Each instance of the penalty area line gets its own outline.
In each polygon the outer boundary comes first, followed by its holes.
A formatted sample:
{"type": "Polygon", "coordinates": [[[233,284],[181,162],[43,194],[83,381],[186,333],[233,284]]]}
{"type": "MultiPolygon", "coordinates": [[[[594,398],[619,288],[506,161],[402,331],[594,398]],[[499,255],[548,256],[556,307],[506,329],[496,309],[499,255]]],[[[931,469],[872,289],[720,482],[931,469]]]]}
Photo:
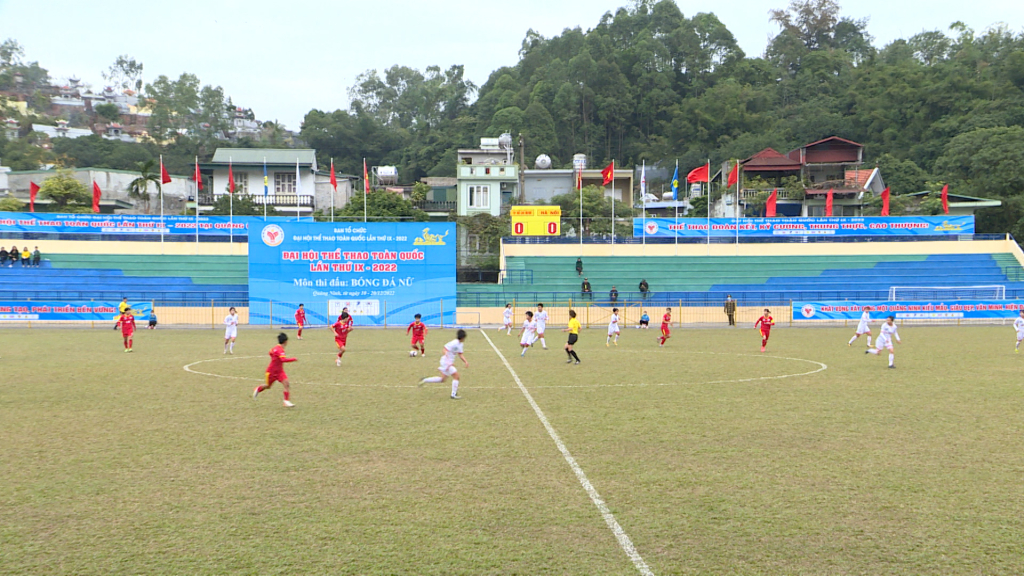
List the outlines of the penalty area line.
{"type": "Polygon", "coordinates": [[[606,504],[569,451],[554,428],[505,357],[482,328],[480,331],[509,372],[560,452],[576,476],[581,485],[601,514],[620,545],[641,575],[646,576],[655,576],[636,549],[632,541],[618,522],[606,504]]]}

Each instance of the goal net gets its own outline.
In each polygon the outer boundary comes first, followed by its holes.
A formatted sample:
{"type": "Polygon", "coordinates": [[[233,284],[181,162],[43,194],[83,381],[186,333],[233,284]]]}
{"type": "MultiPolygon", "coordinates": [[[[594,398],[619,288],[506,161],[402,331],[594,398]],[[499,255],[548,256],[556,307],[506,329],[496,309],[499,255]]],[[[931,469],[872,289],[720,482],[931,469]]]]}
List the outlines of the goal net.
{"type": "Polygon", "coordinates": [[[982,285],[980,286],[933,287],[912,287],[892,286],[889,291],[889,301],[918,301],[941,300],[1000,300],[1005,299],[1005,285],[982,285]]]}

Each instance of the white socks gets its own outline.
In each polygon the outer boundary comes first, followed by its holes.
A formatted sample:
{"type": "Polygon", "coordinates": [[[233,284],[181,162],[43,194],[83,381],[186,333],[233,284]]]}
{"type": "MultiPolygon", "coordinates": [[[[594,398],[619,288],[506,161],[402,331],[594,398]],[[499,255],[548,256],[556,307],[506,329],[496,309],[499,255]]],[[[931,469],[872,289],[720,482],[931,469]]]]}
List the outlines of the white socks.
{"type": "Polygon", "coordinates": [[[894,365],[894,354],[890,353],[888,357],[890,367],[894,365]]]}
{"type": "Polygon", "coordinates": [[[459,386],[459,380],[454,380],[453,378],[452,387],[452,394],[451,394],[453,397],[457,395],[457,391],[459,386]]]}
{"type": "Polygon", "coordinates": [[[867,338],[867,346],[870,347],[871,345],[871,338],[870,334],[867,338]]]}
{"type": "Polygon", "coordinates": [[[443,382],[443,381],[442,377],[429,377],[423,379],[422,382],[427,383],[439,383],[443,382]]]}
{"type": "Polygon", "coordinates": [[[229,352],[232,352],[233,354],[233,349],[234,343],[233,341],[229,343],[229,352]]]}
{"type": "Polygon", "coordinates": [[[869,349],[868,352],[872,354],[877,355],[879,354],[879,351],[876,349],[869,349]]]}
{"type": "Polygon", "coordinates": [[[527,346],[523,346],[522,352],[521,353],[521,357],[524,357],[526,352],[528,348],[527,346]]]}
{"type": "Polygon", "coordinates": [[[850,339],[848,343],[850,345],[852,345],[853,342],[856,341],[857,337],[857,335],[856,335],[850,339]]]}
{"type": "Polygon", "coordinates": [[[547,348],[545,338],[540,338],[540,341],[542,345],[542,348],[547,348]]]}

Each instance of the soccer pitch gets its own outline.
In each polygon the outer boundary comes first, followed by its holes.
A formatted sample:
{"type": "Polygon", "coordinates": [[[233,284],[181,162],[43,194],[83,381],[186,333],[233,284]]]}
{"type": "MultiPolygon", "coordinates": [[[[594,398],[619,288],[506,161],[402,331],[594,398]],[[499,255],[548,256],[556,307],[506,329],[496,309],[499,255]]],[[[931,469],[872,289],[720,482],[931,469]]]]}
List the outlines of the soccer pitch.
{"type": "Polygon", "coordinates": [[[485,332],[508,361],[510,371],[480,330],[469,330],[459,401],[449,400],[450,383],[415,386],[420,377],[437,375],[438,355],[454,330],[430,330],[427,359],[410,358],[404,330],[354,330],[342,368],[335,367],[333,338],[326,330],[307,330],[300,342],[291,330],[287,353],[300,361],[287,366],[295,408],[282,408],[280,384],[252,400],[278,331],[241,329],[234,356],[223,356],[221,330],[139,330],[133,354],[122,353],[119,331],[74,329],[0,330],[0,548],[0,574],[413,574],[417,575],[540,574],[615,575],[652,574],[1024,574],[1024,400],[1024,354],[1014,355],[1011,327],[908,327],[901,328],[894,371],[882,357],[864,355],[864,339],[847,348],[853,328],[775,329],[765,355],[754,329],[676,330],[664,349],[655,344],[656,330],[624,329],[618,346],[606,347],[604,330],[584,330],[577,346],[582,365],[566,365],[565,334],[549,329],[548,352],[536,346],[520,359],[518,338],[493,329],[485,332]]]}

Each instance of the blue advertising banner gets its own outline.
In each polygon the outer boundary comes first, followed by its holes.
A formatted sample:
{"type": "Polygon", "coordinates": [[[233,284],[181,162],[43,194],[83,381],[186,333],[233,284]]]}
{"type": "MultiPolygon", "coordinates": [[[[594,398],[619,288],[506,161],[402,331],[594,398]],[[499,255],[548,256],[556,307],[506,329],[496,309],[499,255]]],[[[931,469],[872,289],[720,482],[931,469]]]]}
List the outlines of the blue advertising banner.
{"type": "Polygon", "coordinates": [[[882,302],[860,301],[810,302],[793,302],[793,321],[824,320],[859,320],[865,306],[871,306],[870,315],[873,320],[881,320],[891,315],[903,320],[983,319],[1012,318],[1018,316],[1020,310],[1024,309],[1024,301],[996,300],[960,300],[940,301],[916,301],[882,302]]]}
{"type": "Polygon", "coordinates": [[[356,325],[406,325],[418,313],[430,325],[454,324],[456,307],[456,228],[454,223],[269,223],[254,229],[249,246],[249,324],[294,324],[297,305],[303,303],[308,325],[330,325],[345,307],[354,318],[356,325]]]}
{"type": "MultiPolygon", "coordinates": [[[[0,321],[114,321],[119,314],[119,301],[106,302],[80,301],[0,301],[0,321]]],[[[138,323],[145,323],[152,309],[151,302],[129,302],[138,323]]]]}
{"type": "MultiPolygon", "coordinates": [[[[881,236],[914,235],[956,235],[975,234],[975,220],[973,215],[965,216],[858,217],[743,218],[739,220],[738,234],[741,238],[791,236],[881,236]]],[[[700,218],[634,218],[634,237],[663,238],[706,238],[708,234],[708,220],[700,218]]],[[[711,218],[710,223],[712,237],[735,237],[737,233],[737,219],[711,218]]]]}
{"type": "MultiPolygon", "coordinates": [[[[87,234],[151,234],[196,235],[196,216],[167,215],[162,218],[158,215],[41,213],[13,213],[0,213],[0,232],[70,233],[87,234]]],[[[199,235],[204,236],[244,236],[250,227],[260,226],[266,223],[262,217],[250,216],[199,216],[199,235]]],[[[286,222],[295,218],[270,217],[267,221],[286,222]]]]}

